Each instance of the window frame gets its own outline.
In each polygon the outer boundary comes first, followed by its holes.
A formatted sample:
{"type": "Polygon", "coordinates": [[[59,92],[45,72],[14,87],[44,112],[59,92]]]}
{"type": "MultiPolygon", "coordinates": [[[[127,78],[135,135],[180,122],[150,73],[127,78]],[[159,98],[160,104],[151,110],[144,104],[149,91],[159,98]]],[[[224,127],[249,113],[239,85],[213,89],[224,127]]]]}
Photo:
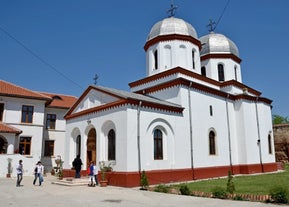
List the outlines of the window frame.
{"type": "Polygon", "coordinates": [[[44,156],[46,157],[50,157],[54,156],[54,150],[55,144],[55,140],[45,140],[44,145],[44,156]]]}
{"type": "Polygon", "coordinates": [[[22,155],[31,155],[31,149],[32,141],[32,137],[26,136],[21,136],[19,139],[19,153],[22,155]],[[24,139],[23,141],[20,139],[24,139]]]}
{"type": "Polygon", "coordinates": [[[109,161],[114,160],[116,160],[116,134],[114,130],[112,129],[110,129],[108,133],[108,159],[109,161]]]}
{"type": "Polygon", "coordinates": [[[224,66],[224,65],[219,63],[218,66],[218,79],[221,83],[221,81],[225,81],[224,66]]]}
{"type": "Polygon", "coordinates": [[[47,114],[46,117],[46,129],[52,129],[50,130],[56,129],[56,118],[57,118],[56,114],[47,114]]]}
{"type": "Polygon", "coordinates": [[[34,107],[35,106],[27,105],[22,105],[21,116],[21,123],[33,123],[34,107]]]}
{"type": "Polygon", "coordinates": [[[216,138],[215,140],[216,136],[216,133],[212,130],[210,130],[209,135],[209,155],[216,155],[216,138]]]}
{"type": "Polygon", "coordinates": [[[154,143],[153,141],[154,146],[153,144],[154,150],[154,160],[163,160],[164,155],[163,154],[163,132],[159,129],[155,129],[153,133],[153,137],[154,143]]]}

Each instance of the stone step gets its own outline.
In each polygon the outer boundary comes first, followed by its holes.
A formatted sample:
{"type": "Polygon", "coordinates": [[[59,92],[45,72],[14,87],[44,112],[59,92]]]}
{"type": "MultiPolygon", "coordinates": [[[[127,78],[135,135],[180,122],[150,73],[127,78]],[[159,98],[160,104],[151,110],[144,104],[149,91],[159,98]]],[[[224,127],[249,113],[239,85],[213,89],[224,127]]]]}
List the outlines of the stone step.
{"type": "Polygon", "coordinates": [[[62,185],[69,186],[83,186],[88,185],[89,181],[89,177],[85,177],[79,178],[67,177],[69,178],[64,178],[61,180],[52,181],[52,184],[62,185]]]}

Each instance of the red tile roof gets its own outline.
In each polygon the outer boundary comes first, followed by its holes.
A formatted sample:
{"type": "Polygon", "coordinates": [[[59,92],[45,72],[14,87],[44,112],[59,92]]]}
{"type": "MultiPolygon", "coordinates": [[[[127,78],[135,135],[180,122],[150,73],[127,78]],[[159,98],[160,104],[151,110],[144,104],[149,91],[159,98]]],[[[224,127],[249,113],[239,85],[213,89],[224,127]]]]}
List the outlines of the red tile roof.
{"type": "Polygon", "coordinates": [[[67,95],[49,93],[45,92],[39,92],[30,90],[13,84],[5,81],[4,80],[0,80],[0,96],[5,96],[21,98],[35,99],[40,100],[38,99],[47,101],[46,103],[46,107],[61,108],[67,109],[71,107],[75,102],[77,99],[76,97],[67,95]]]}
{"type": "Polygon", "coordinates": [[[22,133],[22,131],[14,127],[7,125],[2,122],[0,122],[0,133],[10,133],[17,134],[17,135],[22,133]]]}
{"type": "Polygon", "coordinates": [[[51,101],[50,101],[46,103],[46,107],[61,108],[69,108],[76,102],[77,98],[73,96],[63,95],[59,94],[55,94],[44,92],[39,92],[42,94],[51,98],[51,101]]]}
{"type": "Polygon", "coordinates": [[[40,93],[36,92],[30,90],[13,84],[2,80],[0,80],[0,96],[18,97],[23,98],[46,100],[50,100],[51,98],[40,93]]]}

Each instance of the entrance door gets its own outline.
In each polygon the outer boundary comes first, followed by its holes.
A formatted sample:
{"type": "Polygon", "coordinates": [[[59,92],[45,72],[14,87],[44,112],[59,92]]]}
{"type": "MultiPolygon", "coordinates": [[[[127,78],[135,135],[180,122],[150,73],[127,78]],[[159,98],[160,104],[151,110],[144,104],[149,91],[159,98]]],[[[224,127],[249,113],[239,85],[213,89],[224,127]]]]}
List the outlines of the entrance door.
{"type": "Polygon", "coordinates": [[[90,130],[88,134],[87,145],[87,169],[90,164],[90,161],[95,161],[96,163],[96,132],[94,128],[90,130]]]}

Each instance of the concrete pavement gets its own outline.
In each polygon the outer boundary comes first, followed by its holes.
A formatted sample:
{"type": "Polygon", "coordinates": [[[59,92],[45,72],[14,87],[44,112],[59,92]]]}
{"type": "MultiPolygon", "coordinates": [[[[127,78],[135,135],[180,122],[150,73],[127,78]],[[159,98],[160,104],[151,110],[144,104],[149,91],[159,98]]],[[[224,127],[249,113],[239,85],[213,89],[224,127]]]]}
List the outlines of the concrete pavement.
{"type": "Polygon", "coordinates": [[[111,206],[126,207],[208,207],[219,206],[222,207],[275,207],[280,205],[267,204],[258,202],[236,201],[216,199],[188,196],[142,191],[135,188],[124,188],[111,186],[105,187],[99,187],[75,186],[71,187],[52,184],[53,181],[58,180],[52,176],[47,176],[42,186],[33,186],[33,177],[24,177],[22,183],[23,187],[16,187],[16,178],[0,178],[0,206],[3,207],[35,207],[39,206],[44,207],[88,207],[92,206],[103,207],[111,206]]]}

